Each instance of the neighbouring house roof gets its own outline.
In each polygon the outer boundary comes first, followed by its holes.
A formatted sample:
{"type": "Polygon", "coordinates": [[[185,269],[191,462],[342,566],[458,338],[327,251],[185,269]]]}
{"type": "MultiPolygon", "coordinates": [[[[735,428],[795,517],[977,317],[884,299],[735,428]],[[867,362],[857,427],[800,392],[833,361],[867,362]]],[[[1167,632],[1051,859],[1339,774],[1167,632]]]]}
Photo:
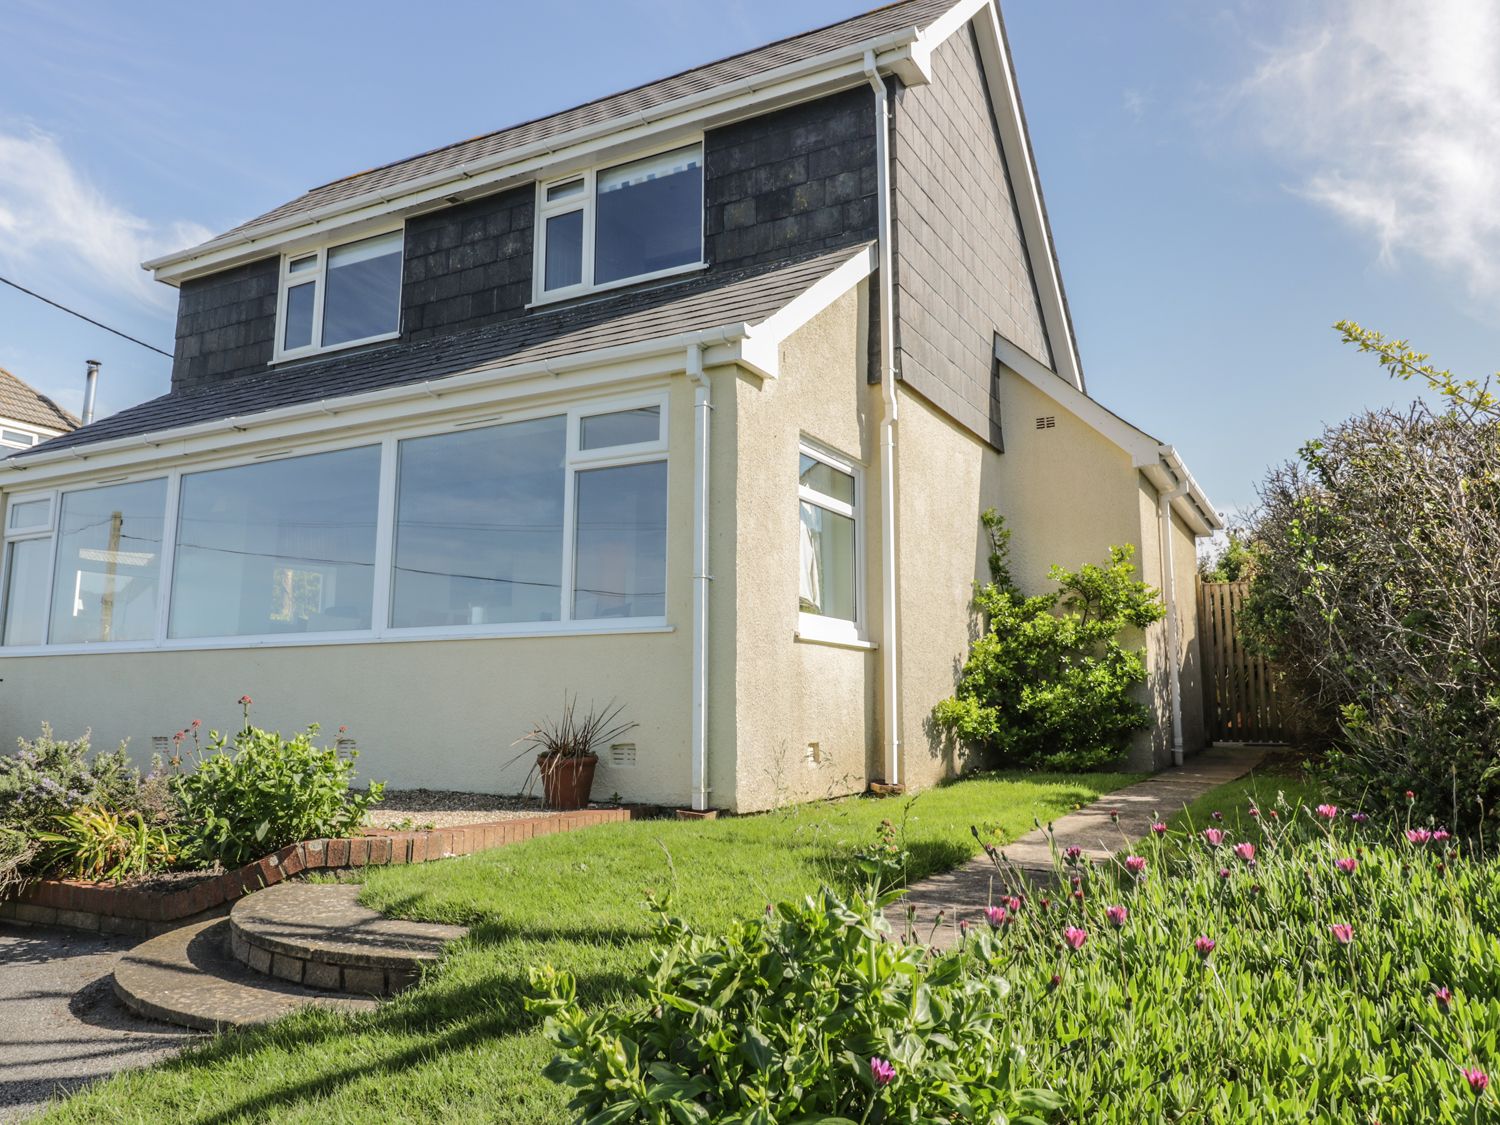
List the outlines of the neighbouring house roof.
{"type": "Polygon", "coordinates": [[[117,439],[157,433],[209,421],[245,418],[272,410],[457,376],[479,370],[493,370],[729,326],[763,324],[814,286],[869,250],[868,242],[792,261],[754,267],[587,303],[568,305],[450,336],[403,343],[297,364],[282,364],[260,376],[244,377],[154,399],[93,422],[89,426],[12,455],[12,461],[117,439]]]}
{"type": "Polygon", "coordinates": [[[220,245],[246,241],[261,232],[360,198],[396,198],[412,185],[446,173],[465,173],[474,165],[494,166],[512,153],[591,126],[633,123],[655,108],[787,66],[903,30],[919,31],[956,6],[957,0],[901,0],[852,18],[790,37],[556,113],[448,145],[323,184],[196,247],[146,263],[148,269],[181,262],[220,245]]]}
{"type": "Polygon", "coordinates": [[[0,417],[48,430],[71,431],[81,426],[79,419],[8,371],[0,367],[0,417]]]}

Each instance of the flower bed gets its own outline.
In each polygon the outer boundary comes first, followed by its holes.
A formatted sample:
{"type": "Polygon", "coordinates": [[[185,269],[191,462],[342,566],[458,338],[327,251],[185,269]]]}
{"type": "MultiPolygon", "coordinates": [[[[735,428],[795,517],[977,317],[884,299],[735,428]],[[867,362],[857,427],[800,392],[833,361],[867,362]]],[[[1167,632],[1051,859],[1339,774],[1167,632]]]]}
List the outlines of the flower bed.
{"type": "Polygon", "coordinates": [[[1358,1122],[1411,1123],[1493,1120],[1497,1113],[1488,1078],[1500,1057],[1500,872],[1496,863],[1429,823],[1378,824],[1356,810],[1282,803],[1198,826],[1167,826],[1102,867],[1060,854],[1055,884],[1037,892],[999,865],[988,923],[971,927],[953,955],[923,950],[927,935],[908,932],[899,903],[887,899],[893,922],[879,919],[872,898],[781,906],[722,935],[695,934],[679,923],[664,923],[665,944],[635,985],[642,998],[587,1012],[573,1001],[572,979],[540,969],[535,979],[557,1057],[547,1073],[569,1086],[576,1111],[645,1122],[668,1103],[709,1120],[791,1121],[824,1113],[868,1121],[964,1116],[971,1089],[983,1093],[984,1107],[1051,1121],[1358,1122]],[[952,1046],[986,1044],[978,1056],[952,1046]]]}

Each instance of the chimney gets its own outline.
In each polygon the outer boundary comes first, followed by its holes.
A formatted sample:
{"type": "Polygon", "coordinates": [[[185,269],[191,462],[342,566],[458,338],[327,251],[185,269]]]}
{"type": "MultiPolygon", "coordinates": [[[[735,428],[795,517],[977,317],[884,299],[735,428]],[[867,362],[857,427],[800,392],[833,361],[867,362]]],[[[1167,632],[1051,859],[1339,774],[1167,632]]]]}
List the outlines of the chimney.
{"type": "Polygon", "coordinates": [[[89,425],[94,419],[96,390],[99,371],[101,365],[99,360],[89,359],[86,362],[87,371],[86,376],[86,387],[82,412],[82,425],[89,425]]]}

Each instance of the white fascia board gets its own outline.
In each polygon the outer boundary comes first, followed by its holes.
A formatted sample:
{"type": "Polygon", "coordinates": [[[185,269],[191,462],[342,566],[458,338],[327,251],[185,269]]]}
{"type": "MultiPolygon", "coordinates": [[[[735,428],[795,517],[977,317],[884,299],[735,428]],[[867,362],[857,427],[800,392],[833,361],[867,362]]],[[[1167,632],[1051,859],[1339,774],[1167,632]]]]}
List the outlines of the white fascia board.
{"type": "Polygon", "coordinates": [[[1223,521],[1205,493],[1194,479],[1175,449],[1121,418],[1092,398],[1070,385],[1018,346],[997,335],[995,342],[995,354],[998,361],[1129,455],[1133,467],[1141,471],[1158,491],[1172,491],[1185,483],[1187,487],[1174,503],[1174,508],[1197,536],[1206,536],[1223,527],[1223,521]]]}
{"type": "Polygon", "coordinates": [[[1024,123],[1021,116],[1017,84],[994,3],[984,0],[974,18],[982,63],[989,89],[1025,241],[1057,374],[1083,392],[1084,384],[1070,320],[1024,123]]]}
{"type": "Polygon", "coordinates": [[[921,30],[911,49],[912,62],[931,81],[931,56],[951,35],[960,30],[980,13],[981,9],[989,4],[991,0],[961,0],[921,30]]]}
{"type": "Polygon", "coordinates": [[[617,384],[683,373],[688,346],[702,345],[706,367],[741,363],[740,346],[751,329],[741,323],[537,362],[485,368],[458,375],[352,395],[49,451],[43,449],[22,459],[0,460],[0,492],[121,472],[136,473],[189,459],[208,459],[265,446],[313,442],[321,438],[344,438],[365,430],[378,432],[394,423],[488,409],[517,409],[538,399],[564,398],[617,384]]]}
{"type": "Polygon", "coordinates": [[[913,63],[911,48],[921,32],[913,26],[680,98],[634,115],[612,119],[511,149],[486,160],[460,165],[332,203],[142,263],[159,281],[173,284],[282,251],[288,245],[325,239],[335,232],[350,231],[393,216],[407,216],[568,170],[569,164],[590,165],[614,150],[626,151],[756,115],[865,82],[864,52],[875,51],[878,66],[913,86],[927,82],[925,70],[913,63]]]}
{"type": "Polygon", "coordinates": [[[876,248],[872,245],[859,251],[769,317],[750,329],[740,346],[740,360],[769,379],[779,377],[780,346],[795,332],[803,327],[840,297],[871,274],[876,265],[876,248]]]}

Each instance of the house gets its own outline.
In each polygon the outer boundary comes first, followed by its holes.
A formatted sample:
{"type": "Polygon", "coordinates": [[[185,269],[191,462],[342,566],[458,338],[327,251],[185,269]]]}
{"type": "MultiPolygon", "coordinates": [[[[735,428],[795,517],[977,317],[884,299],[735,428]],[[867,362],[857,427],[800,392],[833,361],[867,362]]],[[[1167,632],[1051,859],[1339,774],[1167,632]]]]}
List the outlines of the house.
{"type": "Polygon", "coordinates": [[[0,368],[0,457],[15,449],[26,449],[50,438],[70,432],[79,426],[79,419],[4,368],[0,368]]]}
{"type": "Polygon", "coordinates": [[[908,0],[568,110],[328,183],[205,243],[145,264],[181,294],[171,392],[6,460],[0,472],[7,507],[0,738],[34,731],[42,720],[145,750],[195,717],[227,725],[246,691],[263,725],[350,724],[365,772],[395,785],[515,792],[527,771],[511,744],[565,697],[621,702],[639,726],[602,756],[595,794],[740,811],[887,784],[929,785],[962,765],[927,722],[932,704],[951,693],[974,628],[969,598],[986,562],[979,512],[992,505],[1009,517],[1018,576],[1039,586],[1050,564],[1103,560],[1108,544],[1134,543],[1145,578],[1164,586],[1173,612],[1148,635],[1156,729],[1136,748],[1135,766],[1158,766],[1203,744],[1193,592],[1195,540],[1221,523],[1175,451],[1088,396],[998,9],[986,0],[908,0]]]}

